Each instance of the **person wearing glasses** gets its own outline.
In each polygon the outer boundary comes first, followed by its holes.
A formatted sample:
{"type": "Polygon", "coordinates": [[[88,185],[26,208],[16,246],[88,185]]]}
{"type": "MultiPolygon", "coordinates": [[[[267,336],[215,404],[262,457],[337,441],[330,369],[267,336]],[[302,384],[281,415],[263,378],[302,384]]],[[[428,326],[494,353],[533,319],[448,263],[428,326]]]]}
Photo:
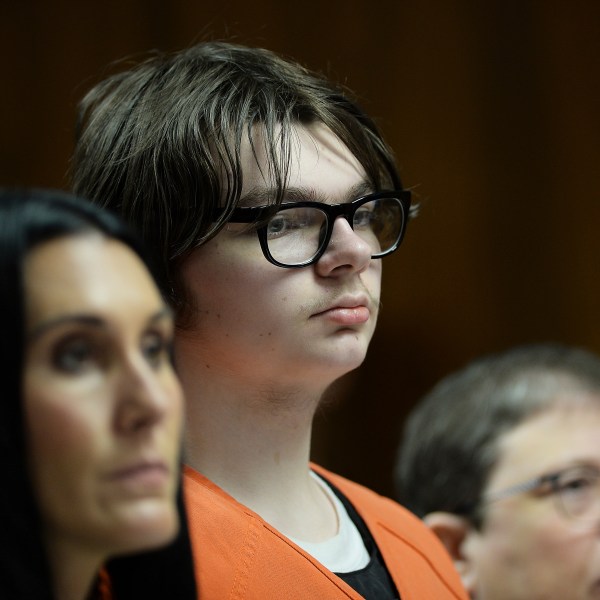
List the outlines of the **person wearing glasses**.
{"type": "Polygon", "coordinates": [[[417,519],[394,502],[309,462],[313,416],[326,389],[338,378],[362,364],[377,321],[383,257],[398,249],[410,214],[410,193],[403,189],[390,151],[373,123],[343,88],[269,51],[221,42],[206,42],[175,54],[159,55],[99,83],[81,102],[78,139],[72,166],[74,188],[94,201],[117,210],[139,229],[162,267],[164,292],[176,312],[175,361],[187,398],[185,491],[193,540],[198,554],[197,575],[200,598],[320,599],[467,598],[449,557],[435,536],[417,519]]]}
{"type": "Polygon", "coordinates": [[[584,349],[553,344],[519,346],[502,353],[483,357],[441,381],[415,408],[406,422],[394,472],[400,501],[424,519],[449,550],[471,598],[490,600],[581,600],[600,596],[600,358],[584,349]]]}

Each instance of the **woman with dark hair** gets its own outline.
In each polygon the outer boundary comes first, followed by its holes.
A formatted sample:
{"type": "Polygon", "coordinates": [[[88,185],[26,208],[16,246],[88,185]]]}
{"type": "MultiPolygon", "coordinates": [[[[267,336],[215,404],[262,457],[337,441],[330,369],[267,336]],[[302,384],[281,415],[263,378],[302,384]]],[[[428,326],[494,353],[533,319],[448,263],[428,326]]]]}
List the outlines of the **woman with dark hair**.
{"type": "Polygon", "coordinates": [[[63,600],[147,598],[196,598],[192,561],[180,489],[180,438],[182,423],[182,393],[171,364],[172,317],[158,290],[152,271],[139,242],[115,216],[64,193],[38,190],[0,190],[0,351],[3,391],[0,407],[0,461],[3,480],[0,492],[0,598],[63,600]]]}

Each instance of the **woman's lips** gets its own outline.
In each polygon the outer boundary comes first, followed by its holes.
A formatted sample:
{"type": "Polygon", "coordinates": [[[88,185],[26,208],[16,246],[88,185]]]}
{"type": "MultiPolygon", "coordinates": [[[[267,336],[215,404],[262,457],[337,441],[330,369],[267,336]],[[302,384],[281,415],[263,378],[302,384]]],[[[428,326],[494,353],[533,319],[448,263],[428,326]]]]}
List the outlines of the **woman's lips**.
{"type": "Polygon", "coordinates": [[[170,476],[170,472],[165,463],[159,462],[154,462],[150,463],[142,463],[121,469],[114,472],[109,476],[109,480],[126,490],[134,494],[161,491],[169,482],[170,476]]]}

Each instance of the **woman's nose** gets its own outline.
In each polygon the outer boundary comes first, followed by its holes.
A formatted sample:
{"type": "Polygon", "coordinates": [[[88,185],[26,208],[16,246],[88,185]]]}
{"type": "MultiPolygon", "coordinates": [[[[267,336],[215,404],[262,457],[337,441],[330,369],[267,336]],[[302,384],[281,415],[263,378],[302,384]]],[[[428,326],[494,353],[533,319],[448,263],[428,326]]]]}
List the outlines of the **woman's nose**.
{"type": "Polygon", "coordinates": [[[170,400],[169,395],[156,373],[149,365],[140,360],[134,362],[143,364],[131,364],[123,369],[117,391],[118,396],[117,401],[116,422],[117,428],[121,433],[132,434],[150,428],[163,419],[168,409],[170,400]]]}

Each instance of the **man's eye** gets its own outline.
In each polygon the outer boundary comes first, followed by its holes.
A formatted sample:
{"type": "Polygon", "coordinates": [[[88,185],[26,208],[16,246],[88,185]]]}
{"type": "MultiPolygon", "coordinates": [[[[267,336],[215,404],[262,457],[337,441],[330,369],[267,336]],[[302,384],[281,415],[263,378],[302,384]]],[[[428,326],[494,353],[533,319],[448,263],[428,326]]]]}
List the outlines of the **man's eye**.
{"type": "Polygon", "coordinates": [[[590,479],[585,477],[579,476],[579,477],[567,479],[559,483],[560,489],[566,491],[575,491],[584,490],[592,486],[594,482],[590,479]]]}
{"type": "Polygon", "coordinates": [[[304,235],[306,231],[318,230],[325,220],[324,215],[321,211],[308,208],[290,208],[292,209],[283,210],[276,214],[269,222],[267,226],[267,234],[270,239],[287,234],[300,233],[304,235]]]}
{"type": "Polygon", "coordinates": [[[589,495],[597,488],[600,481],[600,474],[593,470],[589,469],[578,469],[571,472],[567,472],[562,474],[556,483],[556,489],[564,497],[568,496],[575,497],[581,497],[589,495]]]}
{"type": "Polygon", "coordinates": [[[267,228],[267,236],[270,238],[279,237],[283,235],[297,232],[299,230],[306,228],[310,223],[306,214],[297,211],[289,210],[275,215],[269,222],[267,228]]]}
{"type": "Polygon", "coordinates": [[[283,234],[289,227],[289,219],[282,215],[277,215],[268,222],[267,228],[267,235],[270,237],[275,237],[283,234]]]}
{"type": "Polygon", "coordinates": [[[372,222],[374,219],[374,211],[364,208],[365,209],[360,209],[355,213],[353,221],[355,227],[365,228],[371,226],[372,222]]]}

